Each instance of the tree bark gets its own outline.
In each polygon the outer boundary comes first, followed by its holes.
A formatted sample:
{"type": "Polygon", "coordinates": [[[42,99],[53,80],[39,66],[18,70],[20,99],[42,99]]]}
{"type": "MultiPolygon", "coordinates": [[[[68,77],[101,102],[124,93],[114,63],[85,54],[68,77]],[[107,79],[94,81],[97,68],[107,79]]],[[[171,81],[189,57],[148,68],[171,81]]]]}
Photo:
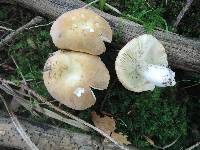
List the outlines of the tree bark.
{"type": "MultiPolygon", "coordinates": [[[[21,118],[18,118],[21,124],[27,133],[30,137],[33,143],[41,150],[95,150],[110,150],[114,149],[118,150],[117,146],[116,148],[112,143],[106,143],[102,144],[100,138],[96,138],[92,137],[89,135],[81,133],[72,132],[66,129],[58,128],[46,124],[42,124],[37,122],[31,122],[21,118]]],[[[16,148],[24,150],[30,149],[29,148],[20,135],[14,126],[11,120],[8,115],[7,116],[4,112],[0,111],[0,145],[2,146],[16,148]]],[[[134,150],[134,148],[130,148],[132,149],[134,150]]]]}
{"type": "MultiPolygon", "coordinates": [[[[186,38],[171,32],[169,32],[162,30],[155,30],[153,34],[155,37],[161,41],[166,49],[166,51],[168,55],[169,64],[173,66],[174,67],[186,70],[188,70],[196,72],[200,72],[200,41],[197,41],[186,38]]],[[[86,4],[78,0],[14,0],[18,3],[25,6],[26,7],[36,11],[44,15],[45,16],[50,17],[54,19],[56,18],[63,13],[70,10],[74,9],[79,8],[85,5],[86,4]]],[[[112,28],[115,32],[121,32],[123,41],[125,43],[138,36],[145,33],[143,26],[133,22],[113,16],[109,14],[105,13],[94,8],[92,8],[92,9],[107,20],[110,24],[112,28]]]]}

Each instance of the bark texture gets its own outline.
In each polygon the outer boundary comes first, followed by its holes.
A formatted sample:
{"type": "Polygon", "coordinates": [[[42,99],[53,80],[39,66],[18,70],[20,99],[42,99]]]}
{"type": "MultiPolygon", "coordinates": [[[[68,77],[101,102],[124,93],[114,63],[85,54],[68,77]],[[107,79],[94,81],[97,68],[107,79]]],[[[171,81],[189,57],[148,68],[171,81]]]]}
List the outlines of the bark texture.
{"type": "MultiPolygon", "coordinates": [[[[161,30],[154,30],[156,31],[152,34],[163,43],[165,48],[168,55],[168,59],[170,64],[174,67],[197,72],[200,72],[200,41],[197,41],[186,38],[181,36],[174,33],[161,30]]],[[[63,13],[70,10],[74,9],[79,8],[85,5],[86,4],[78,0],[14,0],[18,3],[25,6],[26,7],[36,11],[44,15],[45,16],[50,17],[54,19],[56,18],[63,13]]],[[[119,32],[119,30],[122,34],[124,44],[125,43],[129,41],[133,38],[145,33],[143,26],[133,22],[113,16],[109,14],[105,13],[94,8],[91,8],[95,11],[109,22],[115,32],[119,32]]]]}
{"type": "MultiPolygon", "coordinates": [[[[54,127],[46,124],[44,124],[33,122],[28,122],[27,120],[18,118],[21,124],[31,139],[40,150],[98,150],[110,150],[114,149],[118,150],[119,149],[112,144],[103,144],[102,146],[100,139],[95,139],[89,135],[73,132],[71,132],[65,129],[59,128],[54,127]]],[[[22,138],[14,126],[10,118],[4,112],[0,111],[0,145],[3,146],[7,147],[18,148],[23,150],[27,150],[29,148],[23,140],[22,138]]]]}

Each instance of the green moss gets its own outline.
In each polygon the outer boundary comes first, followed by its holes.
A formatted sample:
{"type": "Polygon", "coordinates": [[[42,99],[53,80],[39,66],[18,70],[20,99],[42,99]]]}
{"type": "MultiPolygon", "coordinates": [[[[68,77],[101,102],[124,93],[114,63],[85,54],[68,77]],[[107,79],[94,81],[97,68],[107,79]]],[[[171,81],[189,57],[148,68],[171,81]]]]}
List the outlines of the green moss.
{"type": "Polygon", "coordinates": [[[150,32],[157,27],[159,27],[168,30],[168,26],[165,20],[162,16],[163,11],[164,13],[164,9],[161,4],[159,7],[154,7],[149,4],[146,0],[132,0],[128,1],[129,0],[125,1],[125,5],[128,7],[123,11],[123,16],[128,19],[139,23],[144,25],[146,31],[150,32]]]}
{"type": "Polygon", "coordinates": [[[140,94],[136,94],[132,92],[126,91],[123,87],[119,86],[117,88],[113,88],[113,92],[109,96],[107,100],[109,102],[105,106],[105,111],[110,113],[114,115],[114,117],[118,120],[117,129],[121,132],[125,133],[129,136],[129,140],[140,149],[150,149],[153,147],[145,140],[144,135],[150,138],[154,141],[156,145],[160,146],[164,146],[169,144],[178,138],[180,139],[175,143],[171,149],[180,149],[185,140],[187,133],[186,107],[187,106],[178,104],[177,103],[175,98],[176,90],[172,88],[160,89],[162,88],[157,88],[152,92],[144,92],[140,94]]]}
{"type": "Polygon", "coordinates": [[[33,89],[45,96],[47,96],[48,95],[43,83],[42,76],[43,67],[49,55],[49,53],[52,53],[55,49],[51,41],[51,40],[48,29],[42,29],[40,30],[30,30],[26,32],[23,34],[23,38],[19,41],[18,41],[8,49],[8,55],[13,57],[19,67],[19,69],[17,69],[15,74],[13,74],[8,78],[12,80],[12,81],[21,80],[22,80],[20,72],[22,73],[24,77],[33,89]]]}

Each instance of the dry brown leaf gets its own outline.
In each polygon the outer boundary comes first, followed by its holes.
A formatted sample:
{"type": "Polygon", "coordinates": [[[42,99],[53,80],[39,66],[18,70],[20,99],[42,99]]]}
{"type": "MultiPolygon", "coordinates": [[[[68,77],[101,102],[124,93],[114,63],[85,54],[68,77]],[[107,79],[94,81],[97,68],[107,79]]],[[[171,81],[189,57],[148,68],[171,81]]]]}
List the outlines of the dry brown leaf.
{"type": "Polygon", "coordinates": [[[129,136],[125,135],[121,134],[123,133],[117,133],[113,132],[111,135],[112,138],[114,139],[121,145],[125,144],[126,145],[130,144],[132,143],[127,140],[127,138],[129,136]]]}
{"type": "Polygon", "coordinates": [[[115,120],[111,117],[106,116],[102,117],[100,117],[100,116],[96,114],[97,113],[93,111],[91,114],[92,116],[92,120],[95,126],[100,129],[104,131],[105,133],[110,134],[116,129],[116,124],[115,120]]]}
{"type": "Polygon", "coordinates": [[[152,144],[150,145],[155,145],[154,141],[148,137],[146,136],[144,136],[148,143],[152,144]]]}
{"type": "MultiPolygon", "coordinates": [[[[100,117],[100,116],[96,114],[97,113],[93,111],[91,114],[92,116],[92,120],[96,127],[102,130],[106,133],[110,135],[111,133],[111,137],[114,139],[121,145],[125,144],[126,145],[131,144],[127,139],[128,136],[126,135],[121,134],[123,133],[115,133],[114,131],[116,128],[116,123],[114,119],[112,118],[114,117],[109,117],[105,115],[103,116],[105,117],[100,117]]],[[[105,138],[104,142],[108,142],[105,138]]]]}

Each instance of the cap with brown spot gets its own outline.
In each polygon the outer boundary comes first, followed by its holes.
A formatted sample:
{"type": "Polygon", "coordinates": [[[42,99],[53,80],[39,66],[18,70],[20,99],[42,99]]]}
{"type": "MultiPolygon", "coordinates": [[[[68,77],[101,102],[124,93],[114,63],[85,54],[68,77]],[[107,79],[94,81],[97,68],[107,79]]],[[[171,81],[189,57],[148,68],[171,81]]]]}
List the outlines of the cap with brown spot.
{"type": "Polygon", "coordinates": [[[104,42],[111,42],[112,40],[112,32],[111,28],[106,20],[92,11],[84,8],[78,8],[80,9],[75,9],[71,11],[69,11],[63,14],[59,17],[57,19],[53,24],[51,28],[50,34],[52,38],[53,42],[58,48],[70,50],[83,52],[95,55],[99,55],[105,52],[106,48],[104,42]]]}
{"type": "Polygon", "coordinates": [[[45,85],[48,91],[52,96],[54,98],[59,101],[63,104],[73,109],[79,110],[83,110],[88,108],[95,104],[96,100],[94,93],[92,92],[91,88],[95,88],[101,90],[106,89],[109,83],[110,78],[108,70],[104,64],[98,56],[91,55],[84,53],[68,51],[62,51],[60,50],[55,52],[52,56],[48,58],[44,68],[43,77],[45,85]]]}

